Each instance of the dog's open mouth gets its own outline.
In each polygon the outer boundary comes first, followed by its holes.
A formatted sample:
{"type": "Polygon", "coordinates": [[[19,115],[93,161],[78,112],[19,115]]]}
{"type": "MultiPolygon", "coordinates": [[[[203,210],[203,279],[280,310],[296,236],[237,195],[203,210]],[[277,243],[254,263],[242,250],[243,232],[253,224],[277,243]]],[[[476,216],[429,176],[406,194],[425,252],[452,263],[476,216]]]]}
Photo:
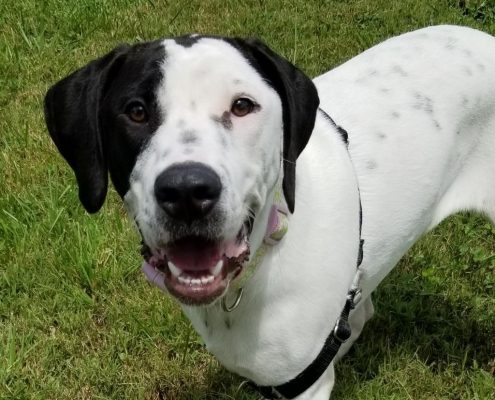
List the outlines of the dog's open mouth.
{"type": "Polygon", "coordinates": [[[164,248],[153,254],[145,249],[143,253],[146,262],[164,274],[164,283],[168,291],[182,302],[186,304],[195,305],[209,304],[222,295],[226,290],[230,281],[236,278],[241,272],[244,264],[249,257],[248,230],[244,225],[238,235],[230,240],[213,240],[198,236],[186,236],[172,242],[164,248]]]}

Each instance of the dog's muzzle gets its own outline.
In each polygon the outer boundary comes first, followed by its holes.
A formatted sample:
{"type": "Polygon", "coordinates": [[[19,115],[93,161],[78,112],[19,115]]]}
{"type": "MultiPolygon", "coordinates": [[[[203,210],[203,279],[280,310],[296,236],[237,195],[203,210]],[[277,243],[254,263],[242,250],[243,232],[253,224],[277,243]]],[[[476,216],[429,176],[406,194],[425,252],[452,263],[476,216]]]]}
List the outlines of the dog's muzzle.
{"type": "Polygon", "coordinates": [[[216,206],[222,193],[222,184],[220,178],[215,171],[205,164],[194,162],[174,164],[162,172],[155,180],[154,191],[157,203],[164,212],[165,226],[171,239],[157,249],[149,249],[145,244],[143,254],[145,261],[144,269],[151,267],[160,273],[153,278],[163,280],[163,286],[173,295],[185,304],[198,305],[209,304],[218,298],[227,290],[229,282],[241,272],[243,265],[249,256],[248,239],[252,224],[251,220],[241,223],[237,235],[232,238],[223,238],[219,228],[222,214],[216,206]]]}

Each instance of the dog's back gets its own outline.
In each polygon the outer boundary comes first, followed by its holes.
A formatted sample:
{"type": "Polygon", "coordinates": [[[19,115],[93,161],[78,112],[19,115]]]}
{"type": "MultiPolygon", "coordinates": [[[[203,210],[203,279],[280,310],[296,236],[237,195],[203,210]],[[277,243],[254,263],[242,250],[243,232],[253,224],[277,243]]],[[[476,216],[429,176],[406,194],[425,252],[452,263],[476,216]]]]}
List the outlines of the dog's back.
{"type": "Polygon", "coordinates": [[[367,51],[338,68],[315,79],[323,106],[349,133],[350,152],[358,177],[363,204],[363,233],[366,243],[363,268],[369,277],[363,281],[365,291],[371,292],[393,267],[406,250],[428,229],[433,227],[448,215],[461,210],[475,210],[483,212],[495,221],[495,116],[495,38],[482,32],[463,27],[439,26],[417,31],[393,38],[367,51]]]}

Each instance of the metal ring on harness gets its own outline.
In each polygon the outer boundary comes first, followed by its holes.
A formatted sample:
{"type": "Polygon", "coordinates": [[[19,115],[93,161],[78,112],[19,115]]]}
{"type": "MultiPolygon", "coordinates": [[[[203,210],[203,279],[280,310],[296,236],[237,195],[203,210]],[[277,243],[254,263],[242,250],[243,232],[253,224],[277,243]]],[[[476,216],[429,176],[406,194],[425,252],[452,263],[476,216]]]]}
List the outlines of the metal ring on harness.
{"type": "Polygon", "coordinates": [[[243,295],[243,287],[240,287],[237,292],[236,297],[232,305],[228,306],[226,302],[226,296],[223,297],[221,303],[223,311],[227,312],[231,312],[236,309],[239,305],[243,295]]]}

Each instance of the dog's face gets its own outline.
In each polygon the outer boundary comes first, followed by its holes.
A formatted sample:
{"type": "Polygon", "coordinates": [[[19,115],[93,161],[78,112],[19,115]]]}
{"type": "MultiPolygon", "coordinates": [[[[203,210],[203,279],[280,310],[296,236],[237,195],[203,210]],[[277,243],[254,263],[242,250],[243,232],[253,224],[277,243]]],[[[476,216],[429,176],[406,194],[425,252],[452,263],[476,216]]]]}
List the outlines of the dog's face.
{"type": "MultiPolygon", "coordinates": [[[[156,91],[156,110],[151,112],[160,113],[161,122],[139,154],[129,178],[129,188],[124,198],[130,212],[134,218],[152,255],[150,262],[156,263],[165,273],[168,291],[187,302],[207,302],[223,293],[229,280],[239,272],[248,251],[248,235],[252,222],[250,218],[256,215],[266,202],[267,195],[274,185],[279,174],[282,136],[282,106],[277,94],[231,45],[215,39],[204,39],[189,48],[170,40],[164,42],[166,57],[163,64],[163,77],[156,91]]],[[[150,105],[134,100],[136,112],[146,113],[150,105]]]]}
{"type": "Polygon", "coordinates": [[[233,39],[190,36],[118,48],[61,81],[50,89],[45,100],[46,119],[51,136],[77,176],[81,201],[88,211],[95,212],[101,207],[106,194],[108,173],[142,234],[146,261],[163,272],[166,286],[171,294],[188,304],[207,304],[222,296],[231,280],[238,276],[249,255],[249,241],[252,228],[282,172],[284,193],[290,209],[294,209],[295,161],[307,142],[314,124],[318,98],[312,82],[293,66],[259,42],[233,39]]]}

